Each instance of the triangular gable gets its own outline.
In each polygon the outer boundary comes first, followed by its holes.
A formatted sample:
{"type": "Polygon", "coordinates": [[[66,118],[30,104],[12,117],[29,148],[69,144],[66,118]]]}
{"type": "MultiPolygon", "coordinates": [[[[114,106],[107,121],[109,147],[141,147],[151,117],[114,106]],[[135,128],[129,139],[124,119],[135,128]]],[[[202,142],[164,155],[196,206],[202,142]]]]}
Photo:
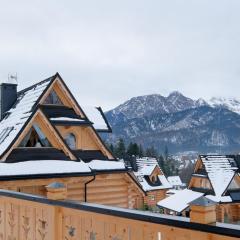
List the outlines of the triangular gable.
{"type": "MultiPolygon", "coordinates": [[[[53,89],[54,89],[65,106],[67,106],[73,108],[77,114],[84,118],[88,119],[87,115],[85,113],[78,103],[65,83],[59,74],[57,72],[55,80],[53,81],[51,85],[45,93],[43,97],[41,99],[39,103],[44,104],[45,99],[46,99],[53,89]]],[[[104,155],[108,156],[109,159],[114,159],[114,157],[110,150],[108,149],[98,134],[96,130],[93,126],[88,126],[89,131],[92,136],[95,140],[101,151],[103,151],[104,155]]]]}
{"type": "Polygon", "coordinates": [[[5,160],[10,153],[11,153],[12,149],[19,147],[26,135],[33,126],[33,124],[37,123],[40,127],[41,131],[45,134],[48,140],[51,144],[54,147],[63,151],[67,157],[68,156],[70,159],[74,160],[76,159],[69,148],[65,143],[64,141],[55,128],[49,121],[41,111],[39,108],[31,118],[30,120],[24,128],[20,135],[19,134],[18,138],[11,147],[2,160],[5,160]]]}
{"type": "Polygon", "coordinates": [[[40,101],[39,100],[39,104],[44,104],[45,101],[48,97],[52,90],[54,90],[59,98],[63,104],[64,105],[68,107],[73,108],[77,114],[81,116],[83,118],[87,118],[86,114],[84,112],[80,106],[63,80],[59,74],[57,73],[55,78],[51,85],[42,97],[40,101]]]}
{"type": "MultiPolygon", "coordinates": [[[[32,118],[36,111],[39,104],[43,103],[46,98],[53,88],[57,91],[58,94],[62,96],[61,101],[67,106],[71,106],[76,112],[76,113],[85,118],[88,119],[86,115],[79,105],[66,85],[58,73],[53,76],[30,87],[23,90],[18,93],[18,97],[16,103],[9,111],[7,115],[0,123],[0,139],[2,136],[0,147],[0,158],[2,158],[10,150],[15,143],[32,118]]],[[[91,132],[94,136],[96,140],[102,147],[109,157],[110,158],[114,158],[110,151],[99,136],[94,128],[90,125],[91,132]]]]}
{"type": "Polygon", "coordinates": [[[227,191],[229,190],[233,190],[240,189],[240,184],[239,177],[235,172],[235,174],[229,184],[226,189],[222,195],[224,196],[227,191]]]}
{"type": "Polygon", "coordinates": [[[2,136],[1,140],[0,149],[0,160],[4,154],[8,151],[17,140],[19,136],[34,114],[36,110],[36,106],[41,98],[52,82],[55,78],[55,75],[51,77],[21,91],[18,94],[16,102],[13,107],[9,110],[4,118],[0,123],[0,135],[2,136]]]}
{"type": "Polygon", "coordinates": [[[210,189],[214,191],[214,189],[210,180],[207,171],[206,173],[207,179],[205,178],[200,177],[202,176],[193,175],[204,166],[204,164],[202,160],[201,156],[199,156],[195,164],[195,165],[192,177],[191,178],[188,185],[188,189],[191,189],[193,186],[196,180],[196,178],[203,179],[204,179],[205,182],[207,180],[210,186],[210,189]]]}

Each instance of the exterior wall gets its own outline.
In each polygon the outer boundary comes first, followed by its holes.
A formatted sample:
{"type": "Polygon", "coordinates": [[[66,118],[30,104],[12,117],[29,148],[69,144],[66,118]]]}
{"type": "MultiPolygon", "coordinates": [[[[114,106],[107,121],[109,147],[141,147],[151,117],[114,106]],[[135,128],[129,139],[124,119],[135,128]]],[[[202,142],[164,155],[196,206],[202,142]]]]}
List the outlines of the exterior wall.
{"type": "MultiPolygon", "coordinates": [[[[95,180],[87,185],[87,202],[95,203],[126,208],[141,208],[143,204],[143,193],[137,188],[135,183],[131,181],[129,176],[124,173],[111,174],[105,174],[97,175],[95,180]]],[[[85,183],[94,178],[91,176],[87,177],[76,177],[49,179],[30,180],[8,181],[0,182],[0,188],[10,190],[37,195],[46,196],[46,191],[45,186],[53,182],[61,182],[65,184],[67,188],[67,200],[73,200],[82,202],[85,201],[85,183]]]]}
{"type": "Polygon", "coordinates": [[[208,178],[196,177],[195,175],[193,178],[192,176],[191,183],[189,186],[189,188],[195,187],[198,188],[212,189],[211,185],[208,178]]]}
{"type": "Polygon", "coordinates": [[[92,137],[88,128],[83,126],[57,126],[57,128],[61,134],[63,138],[65,138],[67,134],[72,133],[76,136],[76,141],[77,149],[88,150],[100,150],[100,148],[97,144],[93,137],[92,137]]]}
{"type": "MultiPolygon", "coordinates": [[[[193,224],[182,221],[180,219],[170,223],[159,214],[160,223],[154,223],[145,215],[141,216],[148,219],[140,221],[134,219],[132,215],[125,218],[113,214],[108,210],[107,214],[103,214],[92,211],[78,209],[76,204],[76,208],[69,207],[66,201],[65,206],[57,205],[57,201],[51,201],[51,205],[45,201],[41,203],[36,199],[32,200],[1,196],[0,199],[0,239],[4,240],[8,240],[12,239],[17,240],[71,240],[84,239],[99,240],[121,239],[138,240],[189,240],[233,240],[238,239],[239,234],[235,233],[236,238],[228,235],[221,235],[225,230],[218,226],[218,230],[222,233],[210,233],[215,228],[202,224],[197,231],[193,224]],[[165,220],[166,224],[163,224],[165,220]]],[[[140,215],[142,213],[135,213],[140,215]]]]}
{"type": "Polygon", "coordinates": [[[165,189],[163,190],[151,191],[147,192],[147,196],[144,197],[144,204],[149,205],[147,206],[152,206],[152,207],[157,205],[158,202],[163,199],[166,198],[166,194],[167,190],[165,189]]]}
{"type": "Polygon", "coordinates": [[[101,150],[103,154],[109,158],[109,159],[113,159],[114,158],[112,155],[100,141],[96,135],[96,133],[90,128],[92,127],[82,126],[57,126],[58,131],[59,131],[63,138],[65,138],[66,135],[70,133],[73,133],[76,137],[76,141],[77,149],[86,150],[101,150]]]}
{"type": "Polygon", "coordinates": [[[96,176],[96,179],[87,186],[87,201],[93,203],[97,203],[101,204],[121,207],[126,208],[136,208],[139,203],[137,202],[139,198],[143,195],[136,187],[128,178],[126,174],[105,174],[96,176]]]}
{"type": "Polygon", "coordinates": [[[232,204],[221,204],[217,205],[216,214],[217,212],[217,221],[219,222],[232,223],[240,221],[240,204],[238,203],[234,203],[232,204]]]}

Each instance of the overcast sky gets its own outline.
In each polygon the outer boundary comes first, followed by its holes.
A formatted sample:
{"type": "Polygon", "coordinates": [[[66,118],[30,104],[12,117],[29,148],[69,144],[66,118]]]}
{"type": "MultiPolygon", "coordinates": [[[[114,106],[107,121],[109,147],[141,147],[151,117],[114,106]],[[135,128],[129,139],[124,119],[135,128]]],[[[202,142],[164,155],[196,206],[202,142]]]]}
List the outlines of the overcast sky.
{"type": "Polygon", "coordinates": [[[240,97],[240,0],[89,0],[73,0],[69,1],[53,0],[30,1],[26,0],[5,1],[0,0],[0,76],[2,80],[7,79],[8,73],[18,72],[19,89],[44,79],[58,71],[82,105],[100,105],[106,110],[111,108],[134,96],[156,93],[167,95],[172,91],[177,90],[192,98],[209,98],[213,96],[231,96],[240,97]]]}

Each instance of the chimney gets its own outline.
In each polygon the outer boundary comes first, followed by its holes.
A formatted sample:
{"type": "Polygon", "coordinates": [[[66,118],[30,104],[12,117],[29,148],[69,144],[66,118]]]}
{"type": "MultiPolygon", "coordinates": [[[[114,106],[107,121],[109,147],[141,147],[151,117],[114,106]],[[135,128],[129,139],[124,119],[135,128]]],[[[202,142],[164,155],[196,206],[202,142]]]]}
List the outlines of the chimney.
{"type": "Polygon", "coordinates": [[[17,84],[11,83],[1,83],[0,86],[0,120],[2,120],[4,116],[5,113],[10,110],[12,106],[13,106],[17,99],[17,84]]]}
{"type": "Polygon", "coordinates": [[[217,203],[203,196],[195,200],[190,203],[190,221],[193,222],[204,224],[211,224],[216,223],[216,205],[217,203]]]}
{"type": "Polygon", "coordinates": [[[65,200],[67,197],[67,190],[66,186],[63,183],[55,182],[53,183],[52,183],[47,186],[46,187],[47,193],[47,197],[48,199],[57,200],[65,200]]]}

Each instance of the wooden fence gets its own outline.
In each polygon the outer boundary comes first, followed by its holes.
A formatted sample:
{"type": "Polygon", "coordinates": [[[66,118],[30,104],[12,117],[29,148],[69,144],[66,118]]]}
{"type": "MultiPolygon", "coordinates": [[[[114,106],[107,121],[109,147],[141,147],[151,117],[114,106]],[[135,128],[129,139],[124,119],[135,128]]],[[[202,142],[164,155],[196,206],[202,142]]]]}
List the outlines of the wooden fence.
{"type": "Polygon", "coordinates": [[[48,199],[44,197],[2,190],[0,193],[0,240],[96,240],[228,240],[239,239],[240,235],[240,227],[226,224],[207,225],[190,222],[188,218],[175,217],[132,210],[117,208],[113,208],[99,205],[84,203],[78,203],[67,201],[56,201],[48,199]]]}

